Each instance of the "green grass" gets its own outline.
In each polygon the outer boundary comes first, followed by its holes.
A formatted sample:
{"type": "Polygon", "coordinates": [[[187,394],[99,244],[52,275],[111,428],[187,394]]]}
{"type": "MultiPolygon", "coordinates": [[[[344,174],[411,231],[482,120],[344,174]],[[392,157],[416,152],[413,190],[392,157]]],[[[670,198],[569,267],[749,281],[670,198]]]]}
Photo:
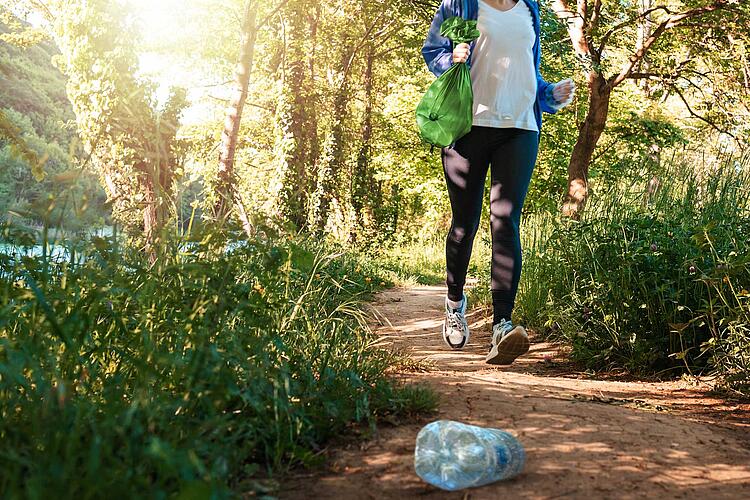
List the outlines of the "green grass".
{"type": "Polygon", "coordinates": [[[282,474],[291,467],[318,464],[320,451],[331,438],[355,429],[373,429],[378,420],[434,410],[436,396],[426,388],[397,385],[386,373],[399,356],[373,347],[375,339],[366,326],[361,304],[377,289],[390,283],[373,266],[338,248],[316,242],[282,239],[242,243],[225,253],[223,236],[206,232],[201,242],[169,241],[153,268],[141,255],[106,239],[96,238],[83,265],[43,258],[15,259],[0,255],[0,443],[0,490],[10,497],[98,497],[114,493],[121,497],[229,496],[258,490],[257,479],[282,474]]]}
{"type": "Polygon", "coordinates": [[[663,184],[652,199],[644,203],[642,183],[619,185],[594,194],[580,222],[562,218],[557,214],[539,214],[524,221],[524,265],[516,312],[522,322],[544,328],[547,333],[572,345],[572,357],[595,369],[622,367],[636,374],[677,374],[683,372],[717,371],[732,388],[747,391],[750,378],[750,319],[749,315],[750,263],[750,176],[747,165],[729,158],[698,177],[696,166],[686,161],[675,161],[660,176],[663,184]]]}
{"type": "Polygon", "coordinates": [[[366,260],[372,263],[387,280],[404,286],[413,285],[434,285],[445,284],[445,235],[436,235],[424,240],[416,241],[411,241],[388,248],[371,248],[363,255],[366,260]]]}

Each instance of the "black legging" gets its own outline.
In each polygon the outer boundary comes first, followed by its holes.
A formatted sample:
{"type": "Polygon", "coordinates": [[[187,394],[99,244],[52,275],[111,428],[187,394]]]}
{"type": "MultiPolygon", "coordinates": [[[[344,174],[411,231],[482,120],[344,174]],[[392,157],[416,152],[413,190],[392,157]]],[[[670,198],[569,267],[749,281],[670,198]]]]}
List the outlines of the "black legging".
{"type": "Polygon", "coordinates": [[[490,216],[492,239],[491,287],[495,325],[502,318],[511,319],[521,273],[522,259],[519,231],[521,212],[536,161],[539,141],[537,132],[523,129],[474,126],[469,133],[457,141],[453,147],[442,148],[441,154],[452,210],[452,225],[446,241],[446,253],[448,296],[453,301],[461,301],[474,238],[479,225],[484,195],[484,187],[488,168],[491,164],[490,216]]]}

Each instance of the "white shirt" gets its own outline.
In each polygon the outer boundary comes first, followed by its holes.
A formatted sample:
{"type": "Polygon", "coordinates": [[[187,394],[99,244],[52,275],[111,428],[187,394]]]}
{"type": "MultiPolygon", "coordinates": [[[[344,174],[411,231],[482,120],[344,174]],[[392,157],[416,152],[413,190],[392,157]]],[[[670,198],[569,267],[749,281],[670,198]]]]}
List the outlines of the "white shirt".
{"type": "Polygon", "coordinates": [[[477,41],[473,51],[470,71],[474,96],[473,125],[503,128],[517,128],[538,131],[533,109],[536,98],[537,82],[533,54],[533,46],[535,42],[532,15],[524,0],[518,0],[515,6],[506,11],[501,11],[489,5],[482,0],[478,0],[479,7],[477,27],[481,34],[477,41]]]}

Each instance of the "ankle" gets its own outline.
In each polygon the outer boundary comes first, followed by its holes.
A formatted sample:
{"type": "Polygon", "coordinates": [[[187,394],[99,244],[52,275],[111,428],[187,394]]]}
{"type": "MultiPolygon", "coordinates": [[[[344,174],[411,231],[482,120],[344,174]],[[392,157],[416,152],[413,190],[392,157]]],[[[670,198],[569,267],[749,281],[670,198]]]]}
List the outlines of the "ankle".
{"type": "Polygon", "coordinates": [[[461,302],[465,294],[464,292],[463,285],[452,284],[447,286],[447,298],[454,302],[461,302]]]}
{"type": "Polygon", "coordinates": [[[460,309],[463,305],[463,298],[459,299],[458,301],[454,300],[453,300],[449,297],[447,297],[447,302],[449,307],[453,309],[460,309]]]}

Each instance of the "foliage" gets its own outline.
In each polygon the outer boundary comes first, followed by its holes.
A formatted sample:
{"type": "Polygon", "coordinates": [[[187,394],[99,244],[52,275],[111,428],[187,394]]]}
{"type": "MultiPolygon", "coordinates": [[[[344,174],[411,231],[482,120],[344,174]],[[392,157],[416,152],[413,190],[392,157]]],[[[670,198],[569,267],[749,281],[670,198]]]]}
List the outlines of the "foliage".
{"type": "Polygon", "coordinates": [[[733,383],[746,385],[750,377],[747,348],[749,331],[747,292],[750,287],[750,261],[745,248],[750,240],[750,179],[746,163],[730,158],[713,168],[697,168],[682,156],[657,176],[661,183],[655,193],[644,195],[642,186],[620,184],[602,194],[583,220],[575,222],[554,215],[535,219],[525,247],[524,274],[518,300],[518,315],[532,325],[546,325],[548,333],[571,342],[574,357],[594,368],[624,367],[632,372],[642,374],[683,369],[716,368],[733,383]]]}
{"type": "MultiPolygon", "coordinates": [[[[237,149],[238,188],[245,205],[269,218],[284,218],[297,228],[324,228],[336,238],[371,245],[387,244],[401,233],[422,239],[437,226],[447,226],[448,207],[439,156],[420,145],[412,111],[432,79],[419,51],[434,8],[415,1],[339,0],[324,5],[306,2],[260,3],[258,14],[259,29],[248,99],[237,149]]],[[[108,180],[134,182],[134,158],[152,158],[160,148],[151,124],[153,88],[132,80],[137,71],[132,59],[145,51],[170,61],[168,70],[191,75],[190,105],[211,111],[217,116],[181,129],[179,137],[190,137],[167,172],[174,170],[176,185],[166,195],[181,219],[186,217],[180,192],[183,172],[193,195],[202,186],[197,214],[215,202],[216,155],[222,124],[226,84],[216,83],[230,80],[239,50],[239,24],[245,1],[164,2],[164,10],[174,11],[175,24],[163,35],[137,29],[136,15],[116,23],[130,9],[120,2],[86,7],[104,12],[82,20],[77,29],[98,29],[108,44],[88,48],[88,55],[107,61],[119,60],[124,71],[88,75],[83,59],[76,80],[109,82],[97,96],[106,114],[119,124],[119,141],[134,148],[113,148],[125,163],[108,180]],[[135,103],[122,103],[130,88],[136,96],[135,103]]],[[[636,173],[629,165],[654,156],[653,151],[693,138],[687,131],[703,122],[685,117],[683,104],[672,88],[676,86],[702,112],[709,95],[725,94],[732,103],[713,108],[712,114],[726,112],[730,104],[737,131],[744,97],[739,73],[722,69],[731,50],[743,61],[743,37],[727,40],[724,34],[735,31],[740,14],[720,14],[732,25],[715,31],[674,30],[651,49],[640,70],[677,66],[688,42],[703,33],[701,48],[721,37],[721,55],[700,50],[700,59],[679,66],[680,76],[670,84],[626,80],[613,96],[607,128],[594,157],[589,177],[596,188],[636,173]],[[710,88],[697,80],[698,74],[712,64],[710,88]]],[[[525,208],[527,213],[556,208],[567,183],[567,167],[588,103],[582,94],[569,109],[554,116],[546,115],[540,155],[525,208]]],[[[548,6],[542,6],[543,74],[551,82],[575,74],[581,88],[586,87],[565,26],[548,6]]],[[[607,41],[608,52],[601,57],[611,70],[618,68],[640,28],[663,19],[661,9],[646,21],[633,17],[634,5],[604,1],[599,17],[600,31],[591,35],[598,41],[604,34],[601,27],[622,24],[607,41]]],[[[126,189],[116,198],[115,214],[138,229],[145,188],[126,189]]],[[[81,110],[84,129],[97,122],[94,108],[81,110]]],[[[97,137],[93,130],[82,130],[83,136],[97,137]]],[[[71,25],[69,36],[79,36],[71,25]]],[[[88,103],[83,93],[76,99],[88,103]]]]}
{"type": "MultiPolygon", "coordinates": [[[[7,113],[0,111],[0,135],[9,143],[3,152],[7,155],[22,160],[31,167],[31,172],[33,176],[37,181],[41,181],[45,179],[44,165],[47,157],[39,158],[38,153],[28,146],[26,141],[22,139],[19,128],[8,118],[7,113]]],[[[6,161],[11,159],[9,157],[6,161]]]]}
{"type": "Polygon", "coordinates": [[[179,167],[177,132],[180,115],[186,104],[186,91],[178,88],[172,89],[168,99],[160,105],[156,102],[153,85],[136,77],[138,58],[133,44],[136,34],[122,2],[56,0],[49,5],[53,33],[61,54],[55,59],[67,78],[67,94],[76,116],[77,130],[85,151],[89,155],[113,206],[113,216],[127,228],[133,236],[144,236],[147,244],[152,243],[152,236],[166,220],[172,198],[173,183],[179,167]]]}
{"type": "Polygon", "coordinates": [[[367,247],[362,253],[376,265],[379,270],[394,282],[404,284],[438,285],[444,283],[445,277],[445,235],[433,235],[421,240],[406,240],[397,242],[392,246],[387,248],[374,246],[367,247]]]}
{"type": "Polygon", "coordinates": [[[18,15],[27,9],[23,2],[16,0],[5,0],[3,5],[0,5],[0,41],[17,47],[31,47],[41,42],[47,38],[46,34],[43,30],[33,27],[19,19],[18,15]]]}
{"type": "MultiPolygon", "coordinates": [[[[88,204],[88,213],[74,212],[73,204],[68,205],[64,214],[59,212],[64,203],[59,203],[53,220],[63,220],[67,229],[95,226],[106,214],[102,207],[104,194],[94,177],[74,165],[70,152],[75,149],[75,138],[67,124],[74,117],[65,93],[65,79],[49,60],[58,52],[52,43],[43,41],[22,49],[0,39],[0,130],[0,221],[8,218],[11,213],[32,225],[43,225],[50,198],[60,201],[68,196],[77,201],[79,207],[88,204]]],[[[0,33],[6,33],[7,27],[0,23],[0,33]]]]}
{"type": "Polygon", "coordinates": [[[153,267],[147,267],[141,255],[120,246],[116,239],[94,239],[90,248],[71,248],[68,254],[36,259],[3,254],[0,263],[0,432],[4,450],[0,457],[0,489],[11,496],[92,497],[114,492],[124,497],[187,495],[200,491],[219,496],[253,491],[253,480],[297,464],[313,464],[325,442],[357,424],[374,424],[380,416],[430,410],[436,402],[426,389],[398,386],[384,375],[396,358],[374,347],[358,305],[382,280],[354,256],[316,242],[279,239],[227,242],[217,231],[211,231],[192,240],[171,239],[153,267]]]}

